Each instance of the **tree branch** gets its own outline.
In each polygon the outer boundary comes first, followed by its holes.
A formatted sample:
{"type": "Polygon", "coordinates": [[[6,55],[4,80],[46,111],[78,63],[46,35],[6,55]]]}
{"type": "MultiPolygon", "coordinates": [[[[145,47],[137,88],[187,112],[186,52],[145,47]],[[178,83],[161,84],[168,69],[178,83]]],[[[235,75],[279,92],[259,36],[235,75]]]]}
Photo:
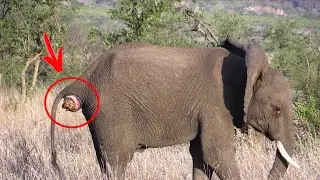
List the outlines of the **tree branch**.
{"type": "Polygon", "coordinates": [[[190,20],[189,21],[189,26],[190,24],[193,28],[190,30],[199,32],[204,36],[206,40],[210,42],[214,47],[218,45],[218,39],[212,31],[209,26],[211,25],[208,23],[203,22],[197,14],[198,9],[193,10],[191,7],[180,5],[177,4],[175,8],[180,11],[182,11],[187,18],[192,20],[190,20]],[[192,21],[195,23],[193,25],[191,22],[192,21]]]}
{"type": "Polygon", "coordinates": [[[2,83],[2,74],[0,72],[0,89],[1,91],[2,83]]]}
{"type": "Polygon", "coordinates": [[[36,85],[38,75],[39,69],[39,67],[41,59],[39,59],[37,58],[34,64],[34,70],[33,74],[32,83],[30,89],[31,93],[33,91],[36,85]]]}
{"type": "Polygon", "coordinates": [[[42,51],[38,53],[34,56],[35,57],[30,58],[27,60],[25,65],[21,73],[20,80],[21,78],[21,102],[23,105],[26,101],[27,91],[26,74],[26,73],[28,69],[29,65],[38,59],[42,53],[42,51]]]}

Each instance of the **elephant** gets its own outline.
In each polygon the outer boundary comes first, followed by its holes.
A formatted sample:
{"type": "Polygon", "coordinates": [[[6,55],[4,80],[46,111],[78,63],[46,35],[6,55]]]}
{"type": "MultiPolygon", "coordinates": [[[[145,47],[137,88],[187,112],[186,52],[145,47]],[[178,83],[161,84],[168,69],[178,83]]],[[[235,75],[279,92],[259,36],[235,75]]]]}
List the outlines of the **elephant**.
{"type": "Polygon", "coordinates": [[[291,164],[299,169],[300,167],[297,162],[293,161],[291,157],[293,155],[295,146],[293,123],[292,88],[289,79],[276,70],[270,67],[266,53],[260,45],[253,41],[246,44],[230,39],[228,39],[219,46],[228,50],[231,54],[228,58],[233,60],[226,61],[222,69],[224,88],[225,91],[224,96],[226,106],[232,115],[234,125],[243,129],[247,133],[247,125],[249,125],[259,132],[263,133],[269,139],[276,142],[277,150],[275,160],[272,168],[268,175],[268,179],[281,179],[284,175],[289,164],[291,164]]]}
{"type": "MultiPolygon", "coordinates": [[[[193,164],[193,179],[210,179],[214,171],[220,179],[241,179],[236,163],[234,148],[234,125],[244,128],[247,124],[276,142],[278,148],[275,161],[267,179],[280,179],[285,173],[289,163],[297,167],[297,163],[291,159],[294,149],[292,94],[289,80],[269,66],[266,54],[258,43],[251,41],[245,44],[228,38],[220,47],[201,48],[195,47],[176,48],[139,43],[129,43],[121,44],[107,50],[91,64],[81,77],[92,83],[100,94],[101,108],[94,120],[88,125],[101,171],[111,178],[123,179],[126,166],[131,160],[135,151],[139,151],[148,148],[155,148],[190,142],[189,149],[193,164]]],[[[58,93],[52,105],[51,116],[55,118],[58,105],[63,98],[62,107],[68,111],[75,112],[81,109],[85,119],[89,120],[95,110],[97,104],[94,93],[85,85],[78,81],[74,81],[58,93]]],[[[54,146],[54,133],[55,123],[51,122],[51,162],[54,167],[58,168],[56,152],[54,146]]]]}

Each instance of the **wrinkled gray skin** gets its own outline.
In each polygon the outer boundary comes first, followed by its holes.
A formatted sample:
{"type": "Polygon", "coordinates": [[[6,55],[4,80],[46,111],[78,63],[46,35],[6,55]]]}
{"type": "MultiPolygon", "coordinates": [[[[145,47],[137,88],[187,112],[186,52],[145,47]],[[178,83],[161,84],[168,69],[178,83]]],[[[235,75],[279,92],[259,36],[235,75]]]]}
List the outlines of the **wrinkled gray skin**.
{"type": "MultiPolygon", "coordinates": [[[[214,170],[220,179],[241,179],[236,164],[234,151],[233,122],[238,126],[247,123],[273,140],[281,140],[289,154],[293,154],[294,148],[292,121],[291,92],[289,82],[286,78],[269,68],[265,53],[256,43],[243,44],[226,41],[222,48],[174,48],[160,47],[144,44],[126,44],[120,45],[107,51],[92,64],[82,77],[91,82],[98,90],[101,100],[101,109],[99,114],[89,126],[97,157],[103,173],[115,172],[111,175],[123,179],[124,171],[127,164],[132,158],[135,151],[143,149],[161,147],[190,142],[190,151],[193,161],[193,179],[204,179],[211,176],[214,170]],[[245,123],[241,122],[244,116],[245,123]]],[[[52,115],[55,119],[58,103],[68,95],[76,96],[81,104],[82,112],[87,120],[91,117],[96,107],[95,95],[87,86],[75,81],[60,92],[54,101],[52,108],[52,115]]],[[[269,176],[278,179],[285,174],[288,164],[277,151],[274,164],[269,176]]],[[[52,149],[52,164],[57,167],[54,145],[54,122],[51,127],[52,149]]],[[[71,111],[77,111],[66,105],[66,99],[63,107],[71,111]]]]}

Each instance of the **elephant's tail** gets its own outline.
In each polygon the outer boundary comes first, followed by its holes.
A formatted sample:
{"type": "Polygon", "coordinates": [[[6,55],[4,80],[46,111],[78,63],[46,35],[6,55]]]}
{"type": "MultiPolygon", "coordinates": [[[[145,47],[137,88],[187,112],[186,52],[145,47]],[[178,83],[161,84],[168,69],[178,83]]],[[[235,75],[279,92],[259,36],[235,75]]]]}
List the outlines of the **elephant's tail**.
{"type": "MultiPolygon", "coordinates": [[[[56,150],[55,152],[54,138],[55,122],[51,121],[51,127],[50,131],[51,139],[51,163],[55,169],[56,170],[60,171],[56,160],[57,159],[56,150]]],[[[56,113],[57,107],[59,103],[64,96],[65,94],[65,90],[62,90],[56,97],[53,103],[51,113],[51,117],[54,119],[56,119],[56,113]]]]}

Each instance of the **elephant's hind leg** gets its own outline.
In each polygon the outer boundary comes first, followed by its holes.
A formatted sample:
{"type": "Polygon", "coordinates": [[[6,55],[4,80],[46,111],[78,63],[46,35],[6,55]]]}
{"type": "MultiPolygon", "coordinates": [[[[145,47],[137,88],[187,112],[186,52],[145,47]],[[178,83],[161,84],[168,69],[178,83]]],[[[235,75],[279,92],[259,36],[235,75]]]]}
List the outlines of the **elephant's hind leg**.
{"type": "MultiPolygon", "coordinates": [[[[102,173],[106,174],[108,179],[117,180],[123,180],[125,177],[125,170],[127,166],[127,165],[132,159],[135,151],[135,147],[122,142],[125,142],[125,140],[121,141],[115,141],[107,143],[103,141],[101,143],[93,138],[95,148],[97,157],[102,173]],[[111,149],[109,147],[115,147],[111,149]]],[[[123,134],[120,131],[119,136],[123,134]]]]}
{"type": "Polygon", "coordinates": [[[111,170],[110,165],[108,161],[106,153],[102,146],[101,140],[99,139],[97,134],[95,130],[94,124],[92,123],[93,124],[89,126],[90,132],[92,136],[92,140],[94,145],[94,148],[96,153],[96,157],[99,164],[100,169],[102,173],[107,175],[109,180],[110,176],[111,178],[111,170]]]}
{"type": "Polygon", "coordinates": [[[125,178],[125,171],[128,163],[132,160],[134,152],[134,150],[124,149],[119,149],[113,152],[108,152],[108,158],[112,172],[112,176],[111,174],[112,180],[124,180],[125,178]]]}

